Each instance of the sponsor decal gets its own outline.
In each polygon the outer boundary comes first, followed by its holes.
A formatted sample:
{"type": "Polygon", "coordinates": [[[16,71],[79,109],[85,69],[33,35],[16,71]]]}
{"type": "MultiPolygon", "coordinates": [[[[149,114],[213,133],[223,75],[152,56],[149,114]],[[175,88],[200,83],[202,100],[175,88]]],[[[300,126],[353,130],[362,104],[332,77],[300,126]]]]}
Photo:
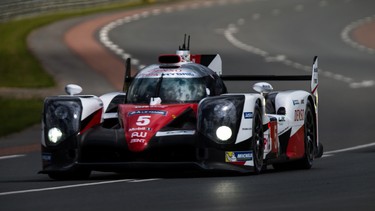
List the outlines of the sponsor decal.
{"type": "Polygon", "coordinates": [[[42,160],[45,161],[51,161],[52,159],[51,153],[43,153],[42,156],[42,160]]]}
{"type": "Polygon", "coordinates": [[[161,115],[166,116],[167,112],[168,111],[158,110],[135,110],[137,111],[132,111],[128,113],[128,116],[138,115],[145,114],[157,114],[161,115]]]}
{"type": "Polygon", "coordinates": [[[150,71],[153,71],[151,72],[160,73],[164,73],[162,74],[169,73],[173,73],[182,72],[182,70],[180,69],[155,69],[150,71]]]}
{"type": "Polygon", "coordinates": [[[253,113],[251,112],[244,112],[244,118],[247,119],[251,119],[253,117],[253,113]]]}
{"type": "Polygon", "coordinates": [[[160,75],[157,73],[145,73],[143,74],[138,74],[140,75],[136,78],[144,78],[147,77],[145,78],[150,77],[157,77],[160,75]]]}
{"type": "Polygon", "coordinates": [[[242,128],[242,130],[252,130],[252,128],[242,128]]]}
{"type": "Polygon", "coordinates": [[[282,116],[278,118],[279,122],[285,122],[286,121],[284,116],[282,116]]]}
{"type": "Polygon", "coordinates": [[[299,100],[293,100],[293,105],[298,105],[299,104],[299,100]]]}
{"type": "Polygon", "coordinates": [[[131,138],[135,138],[133,137],[140,138],[145,138],[147,136],[147,132],[134,132],[131,134],[131,138]]]}
{"type": "Polygon", "coordinates": [[[302,99],[301,102],[301,104],[304,104],[304,99],[302,99]]]}
{"type": "Polygon", "coordinates": [[[129,141],[130,144],[139,143],[145,143],[145,139],[139,139],[135,138],[137,139],[130,139],[130,143],[129,141]]]}
{"type": "Polygon", "coordinates": [[[225,154],[225,161],[228,162],[234,162],[245,161],[249,161],[253,160],[253,155],[252,151],[226,151],[225,154]]]}
{"type": "Polygon", "coordinates": [[[176,73],[177,76],[189,76],[193,77],[196,75],[194,73],[190,72],[187,72],[183,73],[176,73]]]}
{"type": "Polygon", "coordinates": [[[139,109],[140,108],[149,108],[149,106],[135,106],[135,108],[139,109]]]}
{"type": "Polygon", "coordinates": [[[302,121],[304,120],[304,116],[305,112],[304,109],[297,109],[296,111],[295,109],[294,117],[294,121],[302,121]]]}
{"type": "Polygon", "coordinates": [[[162,73],[163,75],[163,77],[196,77],[196,73],[178,69],[157,69],[148,72],[142,73],[137,76],[137,78],[152,77],[160,77],[162,73]]]}
{"type": "Polygon", "coordinates": [[[148,130],[146,131],[151,131],[151,128],[147,127],[137,127],[135,128],[129,128],[128,130],[129,132],[138,131],[143,131],[148,130]]]}
{"type": "Polygon", "coordinates": [[[193,135],[195,134],[195,130],[175,130],[173,131],[160,131],[156,133],[156,137],[166,136],[181,135],[193,135]]]}

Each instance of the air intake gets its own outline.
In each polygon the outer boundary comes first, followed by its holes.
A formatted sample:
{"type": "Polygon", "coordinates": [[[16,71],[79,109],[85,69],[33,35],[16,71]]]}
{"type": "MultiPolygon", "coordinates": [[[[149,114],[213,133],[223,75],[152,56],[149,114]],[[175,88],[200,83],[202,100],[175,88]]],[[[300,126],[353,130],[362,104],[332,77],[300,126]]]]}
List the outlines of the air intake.
{"type": "Polygon", "coordinates": [[[180,56],[178,55],[162,55],[160,56],[159,57],[159,63],[164,64],[173,64],[180,63],[182,61],[180,56]]]}

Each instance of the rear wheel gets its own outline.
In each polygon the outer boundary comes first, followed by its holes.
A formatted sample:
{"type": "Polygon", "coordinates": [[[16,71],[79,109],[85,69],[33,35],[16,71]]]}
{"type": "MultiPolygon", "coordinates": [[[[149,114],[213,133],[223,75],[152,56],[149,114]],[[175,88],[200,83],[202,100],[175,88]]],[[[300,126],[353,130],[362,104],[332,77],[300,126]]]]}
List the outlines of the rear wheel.
{"type": "Polygon", "coordinates": [[[253,153],[254,173],[258,174],[262,171],[263,165],[264,144],[264,137],[263,128],[262,117],[259,106],[257,104],[254,109],[253,120],[253,125],[252,132],[253,134],[251,144],[251,149],[253,153]]]}
{"type": "Polygon", "coordinates": [[[314,113],[310,102],[308,102],[306,106],[304,124],[305,154],[303,158],[303,159],[298,162],[298,167],[304,169],[309,169],[312,167],[315,155],[315,152],[317,148],[316,143],[317,143],[316,136],[316,126],[314,117],[314,113]]]}
{"type": "Polygon", "coordinates": [[[316,133],[316,126],[314,116],[314,112],[312,108],[312,106],[310,102],[308,102],[306,106],[305,116],[304,121],[304,146],[305,144],[304,150],[305,148],[304,156],[302,159],[285,163],[277,163],[273,164],[274,169],[277,170],[281,170],[304,169],[309,169],[312,167],[317,147],[316,142],[317,144],[316,133]]]}

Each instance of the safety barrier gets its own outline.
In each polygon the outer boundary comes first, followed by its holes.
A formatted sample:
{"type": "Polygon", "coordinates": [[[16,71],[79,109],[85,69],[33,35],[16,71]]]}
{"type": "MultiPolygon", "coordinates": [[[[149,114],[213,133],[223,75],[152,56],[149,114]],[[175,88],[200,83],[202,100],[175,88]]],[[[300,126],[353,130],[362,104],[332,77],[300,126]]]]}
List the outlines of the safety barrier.
{"type": "Polygon", "coordinates": [[[59,11],[66,9],[81,9],[88,8],[94,6],[106,5],[111,3],[142,2],[142,1],[148,3],[154,2],[165,1],[166,0],[0,0],[0,22],[4,22],[15,18],[19,18],[38,15],[39,14],[50,12],[59,11]]]}

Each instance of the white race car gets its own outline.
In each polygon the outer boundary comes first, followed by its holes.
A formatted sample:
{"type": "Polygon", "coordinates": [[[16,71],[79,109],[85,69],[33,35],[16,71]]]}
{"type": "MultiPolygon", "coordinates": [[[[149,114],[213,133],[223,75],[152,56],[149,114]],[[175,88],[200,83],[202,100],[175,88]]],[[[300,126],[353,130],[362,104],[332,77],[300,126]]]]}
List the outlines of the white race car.
{"type": "Polygon", "coordinates": [[[176,54],[159,56],[159,64],[150,65],[139,71],[135,77],[130,76],[130,59],[128,62],[123,92],[112,92],[99,97],[91,95],[78,95],[83,90],[77,85],[66,85],[67,95],[46,97],[43,115],[42,148],[43,172],[55,179],[68,179],[88,177],[92,170],[118,172],[129,171],[138,169],[165,168],[171,169],[190,168],[210,170],[224,170],[260,173],[268,164],[276,168],[311,168],[315,158],[322,156],[323,148],[318,138],[318,102],[317,98],[318,76],[318,59],[314,58],[311,76],[237,76],[221,75],[221,59],[219,55],[191,55],[189,49],[189,43],[182,45],[176,54]],[[241,94],[237,93],[228,93],[224,80],[254,80],[259,81],[282,80],[311,80],[311,90],[273,91],[271,84],[264,82],[255,83],[253,87],[256,93],[241,94]]]}

